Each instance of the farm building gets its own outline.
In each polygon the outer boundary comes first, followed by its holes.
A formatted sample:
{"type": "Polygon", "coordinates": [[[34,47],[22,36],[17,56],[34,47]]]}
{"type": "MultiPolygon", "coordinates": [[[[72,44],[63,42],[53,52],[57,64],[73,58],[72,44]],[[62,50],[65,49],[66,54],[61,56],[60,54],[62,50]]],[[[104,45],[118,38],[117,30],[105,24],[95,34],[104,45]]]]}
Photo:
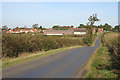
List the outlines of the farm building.
{"type": "Polygon", "coordinates": [[[72,35],[73,34],[78,35],[82,35],[87,34],[87,30],[85,28],[83,29],[74,29],[62,30],[48,30],[44,31],[44,35],[72,35]]]}
{"type": "Polygon", "coordinates": [[[74,32],[75,35],[82,35],[87,34],[87,30],[84,28],[82,29],[75,29],[74,32]]]}
{"type": "Polygon", "coordinates": [[[46,30],[45,32],[44,30],[44,35],[62,35],[73,34],[73,30],[46,30]]]}

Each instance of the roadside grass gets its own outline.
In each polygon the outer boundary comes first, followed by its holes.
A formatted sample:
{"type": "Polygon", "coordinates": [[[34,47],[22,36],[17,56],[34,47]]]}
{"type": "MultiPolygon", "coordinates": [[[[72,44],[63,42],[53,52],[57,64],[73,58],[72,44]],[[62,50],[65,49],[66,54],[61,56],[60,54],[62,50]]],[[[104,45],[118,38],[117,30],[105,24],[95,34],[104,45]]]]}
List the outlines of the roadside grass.
{"type": "Polygon", "coordinates": [[[80,47],[84,47],[82,46],[71,46],[73,47],[68,47],[56,49],[47,51],[38,52],[34,53],[36,52],[32,53],[27,54],[29,53],[23,53],[25,54],[18,56],[20,57],[12,58],[8,58],[2,59],[2,68],[7,68],[5,67],[13,66],[13,65],[22,63],[35,59],[49,55],[56,54],[54,53],[62,52],[62,51],[70,49],[80,47]]]}
{"type": "Polygon", "coordinates": [[[111,63],[112,65],[111,56],[110,58],[111,53],[110,53],[108,48],[104,46],[103,45],[101,42],[101,47],[94,53],[85,66],[85,68],[87,71],[86,76],[85,74],[84,78],[117,78],[118,76],[115,72],[114,74],[114,70],[112,68],[111,63]]]}
{"type": "Polygon", "coordinates": [[[92,42],[91,46],[94,47],[95,43],[98,38],[98,35],[100,34],[97,34],[93,42],[92,42]]]}

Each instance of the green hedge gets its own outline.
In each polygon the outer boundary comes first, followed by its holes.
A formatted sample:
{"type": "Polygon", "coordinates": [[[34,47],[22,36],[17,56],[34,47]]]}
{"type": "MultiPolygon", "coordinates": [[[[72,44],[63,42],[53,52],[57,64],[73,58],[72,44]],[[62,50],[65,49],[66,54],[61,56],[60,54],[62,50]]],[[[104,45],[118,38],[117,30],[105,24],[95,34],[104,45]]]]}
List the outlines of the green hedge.
{"type": "Polygon", "coordinates": [[[24,34],[3,34],[2,37],[2,45],[3,57],[18,57],[18,55],[23,53],[24,52],[28,52],[43,51],[47,51],[51,49],[55,49],[59,48],[72,46],[79,45],[84,45],[84,44],[81,40],[76,38],[76,39],[69,38],[65,37],[51,36],[38,35],[24,34]]]}
{"type": "Polygon", "coordinates": [[[83,41],[86,45],[90,46],[94,40],[97,35],[95,33],[94,35],[88,36],[87,37],[83,39],[83,41]]]}

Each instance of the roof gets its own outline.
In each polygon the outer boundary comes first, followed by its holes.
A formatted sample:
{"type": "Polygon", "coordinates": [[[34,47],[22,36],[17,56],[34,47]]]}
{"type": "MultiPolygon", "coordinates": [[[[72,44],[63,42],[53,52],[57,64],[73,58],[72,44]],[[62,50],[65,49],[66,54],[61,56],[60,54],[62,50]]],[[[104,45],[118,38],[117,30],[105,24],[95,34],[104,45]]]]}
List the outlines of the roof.
{"type": "Polygon", "coordinates": [[[71,29],[77,29],[75,28],[68,28],[71,29]]]}
{"type": "Polygon", "coordinates": [[[46,30],[45,29],[44,34],[52,34],[50,33],[55,34],[72,34],[74,30],[46,30]]]}
{"type": "Polygon", "coordinates": [[[74,32],[86,32],[86,28],[77,28],[79,29],[75,29],[74,32]]]}
{"type": "Polygon", "coordinates": [[[71,29],[87,29],[85,28],[68,28],[71,29]]]}
{"type": "Polygon", "coordinates": [[[73,32],[86,32],[86,28],[81,28],[79,29],[74,29],[62,30],[45,30],[44,32],[45,36],[47,34],[73,34],[73,32]]]}

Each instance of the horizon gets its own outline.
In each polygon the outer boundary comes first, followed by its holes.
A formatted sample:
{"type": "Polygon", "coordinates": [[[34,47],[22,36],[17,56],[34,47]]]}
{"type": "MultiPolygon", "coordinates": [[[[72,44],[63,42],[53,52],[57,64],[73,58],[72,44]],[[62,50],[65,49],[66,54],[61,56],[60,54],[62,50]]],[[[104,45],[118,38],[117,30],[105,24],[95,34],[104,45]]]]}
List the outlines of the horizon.
{"type": "Polygon", "coordinates": [[[2,17],[3,21],[2,23],[3,25],[7,25],[9,28],[13,28],[21,26],[25,26],[29,28],[31,28],[33,24],[39,24],[37,25],[42,26],[45,28],[52,28],[52,26],[56,25],[65,26],[69,26],[73,25],[74,27],[78,27],[80,23],[81,24],[84,24],[85,26],[88,21],[89,16],[90,16],[93,14],[97,13],[97,15],[100,20],[100,21],[95,23],[95,25],[100,25],[100,24],[104,25],[106,23],[110,24],[113,28],[116,25],[118,25],[118,3],[116,2],[3,2],[2,5],[2,12],[3,16],[2,17]]]}

